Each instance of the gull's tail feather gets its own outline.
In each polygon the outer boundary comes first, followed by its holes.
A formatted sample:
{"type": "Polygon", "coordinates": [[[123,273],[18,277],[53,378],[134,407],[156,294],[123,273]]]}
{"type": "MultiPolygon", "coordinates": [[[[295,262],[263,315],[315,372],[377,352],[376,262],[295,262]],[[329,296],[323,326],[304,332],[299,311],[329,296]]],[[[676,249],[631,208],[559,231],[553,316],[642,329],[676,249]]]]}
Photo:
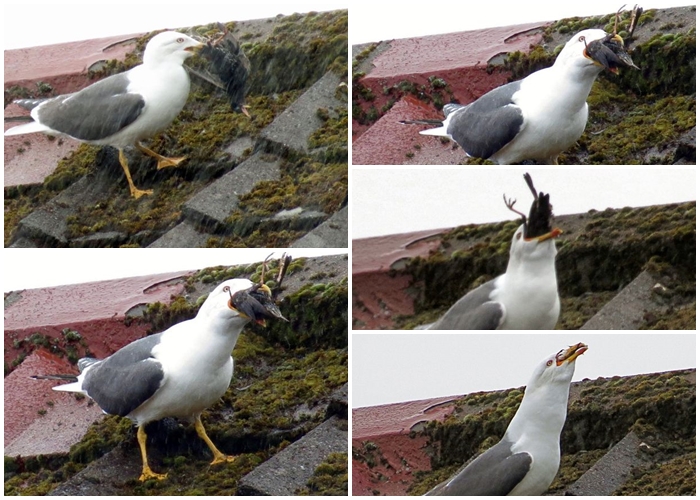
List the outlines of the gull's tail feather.
{"type": "Polygon", "coordinates": [[[436,128],[425,130],[418,132],[422,135],[440,136],[445,137],[450,137],[447,131],[447,126],[443,125],[443,126],[436,128]]]}
{"type": "Polygon", "coordinates": [[[9,136],[25,134],[33,133],[38,132],[50,132],[53,130],[48,127],[40,123],[36,122],[32,122],[13,127],[4,132],[4,136],[9,136]]]}

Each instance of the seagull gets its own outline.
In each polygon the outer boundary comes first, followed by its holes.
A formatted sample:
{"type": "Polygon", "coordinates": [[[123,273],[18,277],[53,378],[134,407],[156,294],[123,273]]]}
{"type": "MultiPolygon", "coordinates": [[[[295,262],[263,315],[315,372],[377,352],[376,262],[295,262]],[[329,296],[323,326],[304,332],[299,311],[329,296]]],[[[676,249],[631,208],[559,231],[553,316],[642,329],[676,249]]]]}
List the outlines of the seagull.
{"type": "Polygon", "coordinates": [[[438,321],[420,329],[439,330],[522,330],[553,329],[559,317],[560,307],[555,265],[556,250],[555,239],[563,232],[558,228],[552,229],[552,207],[549,201],[549,194],[537,193],[530,175],[526,173],[524,177],[535,199],[531,207],[529,218],[513,208],[516,201],[505,201],[508,208],[521,216],[523,222],[513,234],[508,265],[505,273],[469,292],[452,306],[438,321]]]}
{"type": "Polygon", "coordinates": [[[79,376],[52,375],[32,377],[38,379],[73,379],[73,383],[57,386],[53,390],[83,393],[93,399],[105,413],[127,417],[138,426],[137,437],[141,452],[143,465],[139,480],[165,479],[168,475],[155,473],[147,463],[145,424],[167,417],[176,417],[192,422],[198,435],[208,446],[214,457],[211,465],[233,461],[235,457],[225,455],[217,448],[207,435],[201,420],[201,412],[220,399],[230,385],[234,364],[231,354],[243,327],[251,321],[263,325],[269,316],[285,320],[272,299],[270,288],[262,283],[254,284],[246,279],[231,279],[220,284],[212,291],[199,310],[195,318],[176,324],[163,332],[134,341],[103,360],[83,358],[78,361],[79,376]]]}
{"type": "Polygon", "coordinates": [[[420,134],[447,137],[458,143],[470,157],[488,159],[497,164],[509,165],[528,160],[542,161],[554,165],[558,164],[558,155],[575,143],[585,131],[588,115],[587,97],[598,74],[605,70],[617,74],[621,66],[637,68],[625,50],[623,39],[617,34],[609,34],[600,29],[587,29],[576,34],[566,44],[551,67],[537,71],[523,79],[509,83],[492,90],[468,105],[448,104],[442,108],[446,120],[421,120],[403,121],[404,124],[441,124],[438,128],[421,131],[420,134]]]}
{"type": "Polygon", "coordinates": [[[587,345],[579,343],[546,358],[538,364],[526,387],[523,399],[518,410],[509,425],[501,441],[473,460],[455,476],[429,491],[426,496],[469,496],[542,495],[550,486],[559,469],[560,459],[560,435],[566,419],[570,384],[574,373],[576,359],[588,349],[587,345]]]}
{"type": "Polygon", "coordinates": [[[176,166],[183,162],[187,157],[172,158],[164,157],[142,145],[140,141],[156,134],[168,127],[185,105],[190,89],[190,80],[183,66],[184,61],[194,53],[204,47],[202,43],[184,34],[173,31],[165,31],[153,37],[146,46],[143,56],[143,63],[125,72],[105,78],[75,93],[44,99],[25,99],[14,101],[20,106],[30,111],[33,122],[13,127],[5,132],[5,136],[42,132],[52,135],[62,135],[94,145],[109,145],[118,149],[120,163],[125,173],[132,197],[137,199],[144,195],[152,194],[152,190],[137,189],[132,180],[124,148],[134,146],[142,152],[158,160],[157,169],[176,166]]]}

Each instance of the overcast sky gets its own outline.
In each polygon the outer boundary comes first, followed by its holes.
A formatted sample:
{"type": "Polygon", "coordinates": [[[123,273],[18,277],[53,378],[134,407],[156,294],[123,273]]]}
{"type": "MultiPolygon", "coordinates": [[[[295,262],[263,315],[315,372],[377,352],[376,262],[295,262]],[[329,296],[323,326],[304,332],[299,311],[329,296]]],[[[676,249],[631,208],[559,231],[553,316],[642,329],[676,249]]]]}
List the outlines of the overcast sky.
{"type": "MultiPolygon", "coordinates": [[[[354,44],[435,34],[472,30],[482,28],[562,19],[568,17],[608,14],[617,11],[623,3],[606,0],[539,2],[516,0],[499,0],[483,2],[452,2],[443,0],[437,3],[431,2],[376,2],[358,1],[351,4],[350,42],[354,44]]],[[[641,4],[645,9],[695,5],[690,0],[650,0],[641,4]]],[[[628,9],[632,7],[633,3],[626,5],[628,9]]]]}
{"type": "Polygon", "coordinates": [[[234,265],[261,262],[269,255],[274,252],[273,258],[279,258],[285,251],[293,257],[347,254],[347,249],[166,249],[3,249],[3,292],[96,281],[177,271],[198,270],[207,267],[223,265],[229,266],[234,265]]]}
{"type": "Polygon", "coordinates": [[[505,207],[502,195],[519,200],[515,208],[527,214],[533,197],[523,179],[523,174],[529,171],[538,190],[549,194],[555,217],[561,215],[629,206],[642,206],[696,200],[696,167],[602,167],[586,168],[561,166],[553,167],[503,167],[495,166],[487,168],[462,167],[421,167],[353,168],[352,182],[353,204],[351,226],[353,239],[422,230],[452,227],[465,224],[511,220],[518,217],[505,207]]]}
{"type": "Polygon", "coordinates": [[[118,3],[99,1],[72,3],[39,4],[6,0],[3,6],[5,22],[5,49],[44,45],[118,35],[152,31],[160,29],[186,27],[220,21],[225,22],[274,17],[279,14],[305,13],[312,11],[324,11],[347,8],[348,0],[325,0],[275,1],[265,0],[245,1],[191,2],[185,5],[162,1],[126,1],[118,3]]]}
{"type": "Polygon", "coordinates": [[[590,333],[552,334],[521,333],[517,334],[419,333],[384,333],[378,334],[352,333],[352,407],[360,407],[446,396],[461,395],[477,391],[489,391],[525,386],[538,362],[563,348],[582,342],[589,346],[589,350],[577,359],[574,380],[648,373],[696,367],[696,334],[647,334],[643,333],[621,334],[590,333]]]}

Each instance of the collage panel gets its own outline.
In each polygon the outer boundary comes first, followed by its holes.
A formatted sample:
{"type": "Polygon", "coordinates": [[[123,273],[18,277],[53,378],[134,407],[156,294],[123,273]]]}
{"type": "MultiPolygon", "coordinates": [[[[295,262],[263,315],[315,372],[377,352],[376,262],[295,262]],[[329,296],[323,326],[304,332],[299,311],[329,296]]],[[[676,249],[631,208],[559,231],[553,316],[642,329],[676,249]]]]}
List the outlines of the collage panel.
{"type": "Polygon", "coordinates": [[[684,169],[608,169],[604,172],[591,169],[537,169],[524,167],[495,170],[467,169],[355,170],[354,175],[352,329],[357,330],[402,329],[467,330],[492,329],[544,330],[563,329],[626,330],[635,329],[695,330],[696,234],[696,171],[684,169]]]}
{"type": "Polygon", "coordinates": [[[348,333],[347,329],[348,257],[346,250],[282,249],[234,249],[225,251],[141,251],[141,262],[130,262],[124,250],[109,251],[109,270],[98,260],[80,260],[76,250],[56,250],[65,264],[59,270],[49,263],[31,266],[31,261],[17,261],[14,270],[5,270],[5,335],[5,495],[31,494],[86,495],[348,495],[348,333]]]}
{"type": "Polygon", "coordinates": [[[6,6],[4,184],[5,218],[3,277],[5,300],[5,495],[199,495],[348,496],[349,454],[348,188],[349,12],[346,0],[281,3],[264,0],[248,4],[224,2],[202,5],[128,4],[30,5],[11,2],[6,6]],[[32,30],[19,29],[23,22],[30,14],[32,30]]]}
{"type": "Polygon", "coordinates": [[[588,165],[672,164],[695,165],[695,85],[695,6],[662,0],[653,5],[626,5],[616,11],[608,4],[596,1],[583,5],[564,2],[536,8],[517,2],[493,2],[471,9],[468,16],[459,15],[459,6],[452,4],[453,15],[431,16],[416,8],[390,13],[395,22],[380,23],[381,13],[368,9],[355,14],[370,19],[353,38],[352,110],[352,165],[510,165],[528,161],[544,164],[588,165]]]}
{"type": "MultiPolygon", "coordinates": [[[[84,5],[79,16],[59,5],[45,7],[33,15],[34,29],[27,37],[18,23],[8,23],[5,57],[5,248],[106,247],[113,248],[312,247],[347,248],[348,122],[348,12],[346,2],[338,0],[315,4],[279,5],[265,1],[246,6],[223,4],[195,10],[182,6],[141,5],[139,17],[121,6],[84,5]],[[114,16],[105,25],[105,10],[114,16]]],[[[7,18],[20,18],[27,14],[23,5],[8,6],[7,18]]]]}
{"type": "Polygon", "coordinates": [[[353,334],[352,439],[353,495],[543,495],[693,495],[695,488],[695,334],[626,334],[604,333],[560,334],[460,334],[437,332],[353,334]]]}

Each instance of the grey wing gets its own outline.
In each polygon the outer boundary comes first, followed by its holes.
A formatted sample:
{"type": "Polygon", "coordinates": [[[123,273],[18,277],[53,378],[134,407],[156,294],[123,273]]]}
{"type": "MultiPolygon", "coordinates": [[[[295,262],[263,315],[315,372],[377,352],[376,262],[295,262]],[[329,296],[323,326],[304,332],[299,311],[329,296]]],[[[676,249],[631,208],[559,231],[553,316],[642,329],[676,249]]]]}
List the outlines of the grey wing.
{"type": "Polygon", "coordinates": [[[145,101],[141,95],[127,92],[129,82],[127,73],[122,73],[101,80],[78,92],[50,99],[40,105],[37,111],[40,122],[56,131],[80,140],[87,141],[104,139],[115,134],[125,127],[134,122],[140,115],[145,105],[145,101]]]}
{"type": "Polygon", "coordinates": [[[522,112],[518,106],[513,103],[512,96],[520,89],[520,81],[516,81],[494,89],[481,97],[476,101],[468,106],[451,120],[447,130],[448,134],[472,157],[488,159],[513,140],[520,131],[524,122],[522,112]]]}
{"type": "Polygon", "coordinates": [[[96,363],[87,370],[82,386],[87,393],[106,413],[123,416],[127,415],[151,397],[160,387],[164,377],[161,363],[151,356],[152,349],[160,340],[161,333],[134,341],[104,360],[96,363]]]}
{"type": "Polygon", "coordinates": [[[429,327],[430,330],[496,330],[502,323],[505,316],[505,308],[501,303],[490,300],[489,296],[495,287],[495,280],[492,280],[469,292],[452,306],[440,319],[429,327]]]}
{"type": "Polygon", "coordinates": [[[530,454],[525,452],[511,454],[509,443],[501,441],[471,462],[464,469],[451,479],[440,484],[426,494],[428,496],[493,496],[497,495],[502,496],[508,495],[523,479],[529,471],[532,463],[532,458],[530,454]]]}

